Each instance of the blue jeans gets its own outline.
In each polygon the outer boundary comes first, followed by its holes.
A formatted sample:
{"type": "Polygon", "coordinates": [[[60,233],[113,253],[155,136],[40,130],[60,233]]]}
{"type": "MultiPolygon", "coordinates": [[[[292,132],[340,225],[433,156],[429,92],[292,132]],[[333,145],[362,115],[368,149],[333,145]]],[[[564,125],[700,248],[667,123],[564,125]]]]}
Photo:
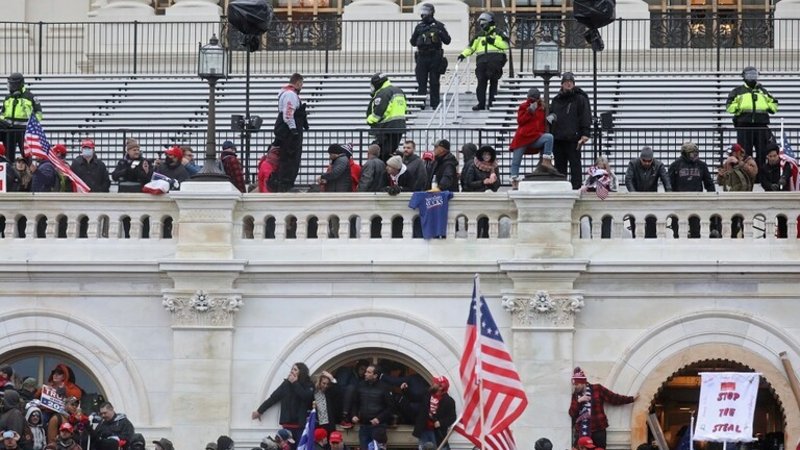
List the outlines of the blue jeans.
{"type": "Polygon", "coordinates": [[[359,438],[360,450],[367,450],[369,444],[373,439],[373,430],[379,428],[386,428],[385,424],[374,425],[374,426],[366,422],[366,424],[362,423],[359,426],[359,438]]]}
{"type": "Polygon", "coordinates": [[[543,156],[549,159],[552,159],[553,151],[553,141],[554,143],[553,135],[549,133],[544,133],[532,144],[526,147],[517,148],[512,150],[513,152],[511,167],[511,176],[514,177],[519,175],[519,171],[521,166],[522,158],[526,149],[528,148],[543,149],[542,152],[543,156]]]}
{"type": "MultiPolygon", "coordinates": [[[[422,450],[424,443],[430,442],[434,444],[434,446],[438,446],[437,444],[434,430],[423,430],[420,435],[418,441],[418,450],[422,450]]],[[[449,444],[445,443],[442,448],[442,450],[450,450],[449,444]]]]}

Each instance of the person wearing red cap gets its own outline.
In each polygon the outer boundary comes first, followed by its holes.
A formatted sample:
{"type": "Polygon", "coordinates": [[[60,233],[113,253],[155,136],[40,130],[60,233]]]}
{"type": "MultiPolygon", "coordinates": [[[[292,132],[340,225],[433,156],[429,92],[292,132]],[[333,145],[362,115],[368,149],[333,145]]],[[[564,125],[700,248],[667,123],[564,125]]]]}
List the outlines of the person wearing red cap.
{"type": "Polygon", "coordinates": [[[76,157],[71,164],[71,168],[75,174],[89,186],[92,192],[109,192],[110,184],[109,173],[106,166],[95,154],[95,143],[90,139],[86,139],[81,142],[81,147],[80,156],[76,157]]]}
{"type": "MultiPolygon", "coordinates": [[[[164,152],[165,158],[156,168],[155,172],[177,181],[181,183],[189,179],[189,174],[188,172],[182,163],[183,159],[183,150],[178,146],[172,146],[164,152]]],[[[180,185],[174,190],[180,190],[180,185]]]]}
{"type": "Polygon", "coordinates": [[[731,147],[728,156],[718,170],[717,183],[726,191],[752,191],[755,183],[757,179],[758,167],[754,158],[746,154],[744,148],[736,142],[731,147]]]}
{"type": "Polygon", "coordinates": [[[74,428],[70,423],[64,422],[59,428],[57,439],[53,442],[49,443],[45,448],[47,450],[81,450],[81,447],[74,438],[74,428]]]}
{"type": "Polygon", "coordinates": [[[604,449],[606,445],[606,430],[609,425],[604,409],[604,404],[621,405],[632,403],[638,398],[638,394],[634,396],[626,396],[615,393],[600,384],[589,384],[584,372],[580,367],[576,367],[572,374],[573,393],[569,410],[573,423],[575,440],[582,438],[588,438],[592,445],[604,449]]]}
{"type": "Polygon", "coordinates": [[[349,450],[345,443],[343,441],[343,436],[341,432],[337,431],[332,431],[329,436],[329,440],[330,450],[349,450]]]}
{"type": "Polygon", "coordinates": [[[578,439],[576,444],[577,450],[588,450],[597,448],[593,441],[591,437],[587,436],[583,436],[578,439]]]}
{"type": "MultiPolygon", "coordinates": [[[[436,443],[437,449],[442,443],[450,427],[456,422],[456,411],[454,399],[448,393],[450,381],[444,376],[433,377],[432,383],[426,396],[420,404],[421,406],[414,425],[412,435],[418,439],[420,450],[426,442],[436,443]]],[[[446,450],[450,448],[446,442],[442,448],[446,450]]]]}
{"type": "MultiPolygon", "coordinates": [[[[32,192],[71,192],[71,182],[65,177],[66,181],[62,183],[60,177],[54,165],[45,157],[42,157],[32,176],[31,189],[32,192]]],[[[68,150],[64,144],[56,144],[51,148],[51,152],[59,158],[64,159],[68,150]]]]}
{"type": "Polygon", "coordinates": [[[328,439],[328,432],[323,428],[317,428],[314,432],[314,442],[315,442],[314,446],[315,450],[329,450],[328,439]]]}
{"type": "Polygon", "coordinates": [[[259,162],[258,169],[258,192],[263,193],[269,193],[274,192],[270,186],[269,179],[277,173],[280,157],[280,148],[276,146],[272,146],[259,162]]]}

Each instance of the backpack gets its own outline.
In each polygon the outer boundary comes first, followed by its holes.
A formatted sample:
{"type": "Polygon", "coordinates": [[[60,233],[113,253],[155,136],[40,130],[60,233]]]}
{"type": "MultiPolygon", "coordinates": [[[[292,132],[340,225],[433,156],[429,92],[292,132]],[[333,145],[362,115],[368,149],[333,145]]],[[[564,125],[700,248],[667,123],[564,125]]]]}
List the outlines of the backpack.
{"type": "Polygon", "coordinates": [[[735,192],[752,191],[754,183],[742,168],[734,167],[722,176],[722,184],[725,191],[735,192]]]}
{"type": "Polygon", "coordinates": [[[351,158],[349,160],[349,164],[351,180],[352,191],[357,193],[358,189],[359,181],[361,177],[361,172],[362,170],[360,165],[351,158]]]}

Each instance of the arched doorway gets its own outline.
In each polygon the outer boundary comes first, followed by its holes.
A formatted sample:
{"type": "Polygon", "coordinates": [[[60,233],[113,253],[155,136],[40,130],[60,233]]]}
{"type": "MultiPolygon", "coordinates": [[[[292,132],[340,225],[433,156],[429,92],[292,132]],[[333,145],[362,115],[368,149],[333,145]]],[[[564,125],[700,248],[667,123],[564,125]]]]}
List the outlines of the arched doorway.
{"type": "MultiPolygon", "coordinates": [[[[700,372],[755,372],[756,370],[743,363],[726,359],[706,359],[688,364],[672,374],[660,387],[650,403],[650,413],[656,414],[670,448],[678,448],[680,440],[690,424],[690,419],[697,411],[700,392],[700,372]]],[[[756,403],[754,421],[754,431],[760,440],[751,447],[760,450],[778,450],[783,443],[783,436],[785,425],[785,413],[773,387],[766,378],[762,375],[756,403]]],[[[696,442],[695,448],[706,450],[715,450],[723,448],[721,444],[696,442]]],[[[648,440],[652,442],[652,434],[648,434],[648,440]]]]}
{"type": "Polygon", "coordinates": [[[62,364],[67,365],[75,378],[71,381],[81,389],[81,407],[86,413],[98,411],[99,403],[105,399],[105,395],[100,384],[94,374],[80,362],[66,353],[44,347],[25,347],[0,356],[0,366],[9,365],[14,371],[13,381],[15,386],[20,389],[26,379],[31,378],[35,380],[35,386],[39,387],[47,382],[52,370],[62,364]]]}

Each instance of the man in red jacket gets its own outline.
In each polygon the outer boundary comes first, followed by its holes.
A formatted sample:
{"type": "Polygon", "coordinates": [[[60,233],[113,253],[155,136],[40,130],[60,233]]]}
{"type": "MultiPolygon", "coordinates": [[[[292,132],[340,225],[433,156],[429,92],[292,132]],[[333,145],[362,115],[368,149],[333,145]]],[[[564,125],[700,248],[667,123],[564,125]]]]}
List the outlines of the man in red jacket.
{"type": "Polygon", "coordinates": [[[546,132],[544,104],[539,91],[536,87],[532,87],[528,92],[526,100],[522,102],[518,108],[517,117],[518,128],[512,141],[510,149],[513,153],[511,168],[512,183],[519,180],[519,172],[522,160],[523,154],[537,154],[542,151],[541,162],[533,173],[549,174],[563,177],[553,166],[553,135],[546,132]]]}

